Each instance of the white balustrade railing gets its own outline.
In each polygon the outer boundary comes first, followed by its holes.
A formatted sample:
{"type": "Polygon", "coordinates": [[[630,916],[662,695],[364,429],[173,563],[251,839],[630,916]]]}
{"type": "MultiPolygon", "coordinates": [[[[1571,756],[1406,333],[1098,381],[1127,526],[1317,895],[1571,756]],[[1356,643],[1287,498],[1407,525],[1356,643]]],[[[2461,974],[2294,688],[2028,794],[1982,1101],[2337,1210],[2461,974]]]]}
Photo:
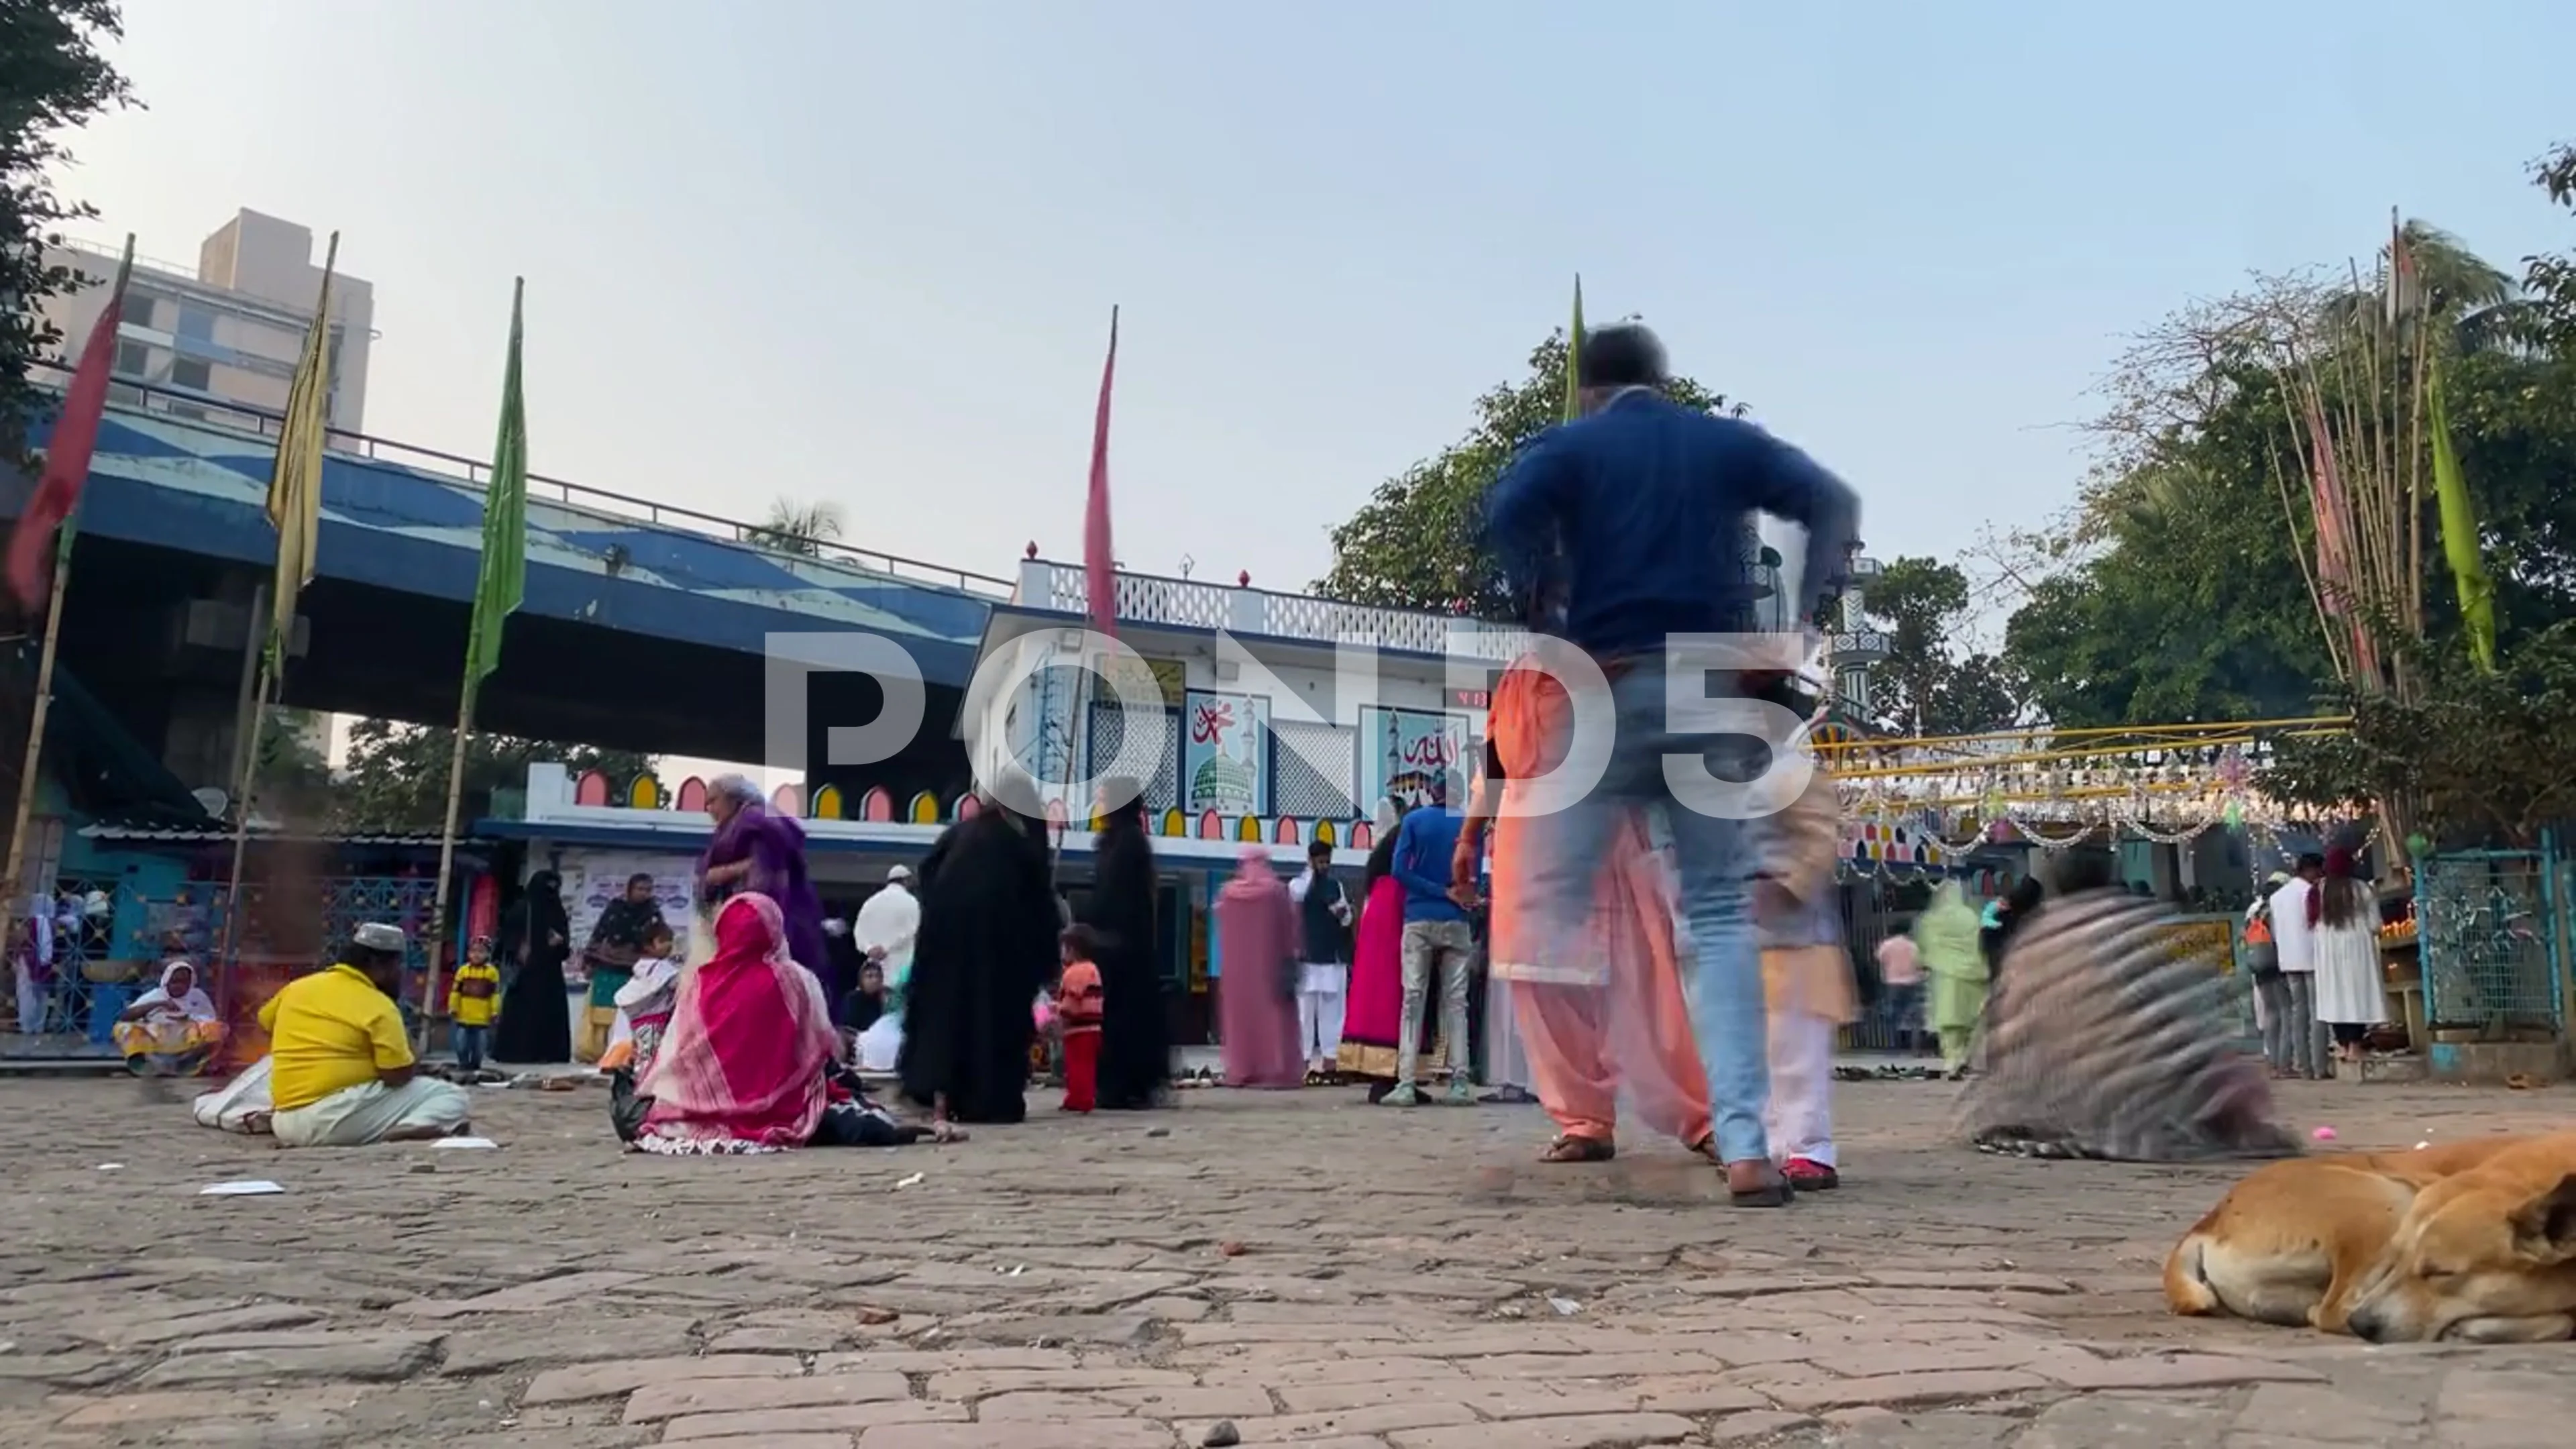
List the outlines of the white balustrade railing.
{"type": "MultiPolygon", "coordinates": [[[[1120,621],[1222,630],[1236,634],[1329,643],[1348,642],[1438,656],[1453,648],[1473,658],[1505,662],[1527,650],[1528,633],[1459,616],[1361,605],[1327,598],[1121,572],[1115,578],[1115,605],[1120,621]]],[[[1086,572],[1081,565],[1031,559],[1024,564],[1019,601],[1071,614],[1087,609],[1086,572]]]]}

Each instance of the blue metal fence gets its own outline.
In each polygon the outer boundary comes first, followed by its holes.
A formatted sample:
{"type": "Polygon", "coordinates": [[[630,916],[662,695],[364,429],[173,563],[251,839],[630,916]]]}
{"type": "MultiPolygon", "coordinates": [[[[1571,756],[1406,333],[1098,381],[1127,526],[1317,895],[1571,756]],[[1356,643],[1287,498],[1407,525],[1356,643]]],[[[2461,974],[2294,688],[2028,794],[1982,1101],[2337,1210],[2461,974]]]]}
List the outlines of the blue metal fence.
{"type": "Polygon", "coordinates": [[[2562,856],[2554,836],[2545,836],[2539,849],[2457,851],[2418,862],[2415,892],[2427,1025],[2435,1031],[2475,1031],[2485,1041],[2564,1036],[2571,945],[2571,886],[2576,886],[2576,863],[2562,856]]]}
{"type": "MultiPolygon", "coordinates": [[[[216,883],[195,880],[163,894],[139,893],[117,876],[64,873],[57,879],[56,909],[46,922],[51,949],[50,980],[41,994],[24,1003],[44,1013],[41,1023],[18,1022],[20,1034],[80,1036],[105,1044],[108,1025],[137,993],[154,985],[163,960],[174,951],[203,966],[209,990],[217,989],[230,967],[264,968],[277,975],[306,969],[346,942],[360,923],[375,921],[400,925],[408,935],[406,1009],[416,1004],[425,976],[434,880],[415,877],[342,876],[300,881],[276,920],[264,884],[246,884],[243,890],[244,923],[231,962],[220,961],[226,891],[216,883]]],[[[28,956],[34,926],[22,920],[16,926],[19,956],[28,956]]]]}

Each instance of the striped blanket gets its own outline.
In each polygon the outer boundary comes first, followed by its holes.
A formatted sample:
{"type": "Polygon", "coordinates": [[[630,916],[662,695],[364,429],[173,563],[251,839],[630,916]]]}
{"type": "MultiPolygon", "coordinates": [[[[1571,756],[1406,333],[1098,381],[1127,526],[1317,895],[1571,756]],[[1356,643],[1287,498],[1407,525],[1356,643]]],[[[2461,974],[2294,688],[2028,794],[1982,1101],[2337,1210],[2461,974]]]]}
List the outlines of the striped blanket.
{"type": "Polygon", "coordinates": [[[2299,1143],[2271,1121],[2272,1103],[2262,1063],[2239,1052],[2224,1020],[2217,964],[2192,951],[2156,902],[2103,889],[2049,901],[2018,931],[1998,974],[2002,984],[1980,1073],[1962,1095],[1960,1129],[1981,1150],[2028,1156],[2154,1162],[2297,1155],[2299,1143]]]}

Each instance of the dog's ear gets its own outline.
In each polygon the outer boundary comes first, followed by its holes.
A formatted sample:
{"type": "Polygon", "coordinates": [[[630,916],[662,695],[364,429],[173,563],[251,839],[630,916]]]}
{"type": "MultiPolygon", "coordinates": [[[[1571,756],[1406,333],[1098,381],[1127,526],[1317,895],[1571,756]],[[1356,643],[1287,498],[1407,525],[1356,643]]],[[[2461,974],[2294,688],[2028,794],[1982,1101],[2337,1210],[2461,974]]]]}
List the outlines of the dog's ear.
{"type": "Polygon", "coordinates": [[[2529,1259],[2546,1265],[2576,1261],[2576,1172],[2564,1176],[2553,1188],[2536,1196],[2513,1214],[2512,1222],[2517,1250],[2529,1259]]]}

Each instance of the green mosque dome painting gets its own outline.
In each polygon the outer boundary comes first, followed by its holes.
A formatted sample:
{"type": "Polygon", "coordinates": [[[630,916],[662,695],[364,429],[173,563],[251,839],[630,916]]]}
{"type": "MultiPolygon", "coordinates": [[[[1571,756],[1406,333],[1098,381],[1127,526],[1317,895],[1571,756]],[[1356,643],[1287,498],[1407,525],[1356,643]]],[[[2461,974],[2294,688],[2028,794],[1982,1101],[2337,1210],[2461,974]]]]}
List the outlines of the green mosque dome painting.
{"type": "Polygon", "coordinates": [[[1248,814],[1256,808],[1257,777],[1250,765],[1219,751],[1201,762],[1190,781],[1190,797],[1195,808],[1248,814]]]}

